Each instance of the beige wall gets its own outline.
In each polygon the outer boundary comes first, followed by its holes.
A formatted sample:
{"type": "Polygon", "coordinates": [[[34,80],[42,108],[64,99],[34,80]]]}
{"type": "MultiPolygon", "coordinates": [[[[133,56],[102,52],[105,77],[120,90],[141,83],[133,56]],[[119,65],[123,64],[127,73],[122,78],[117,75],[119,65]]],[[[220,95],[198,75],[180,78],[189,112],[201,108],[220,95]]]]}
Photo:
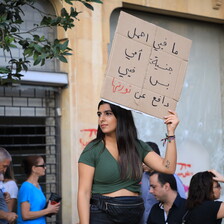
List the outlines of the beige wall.
{"type": "MultiPolygon", "coordinates": [[[[110,43],[110,16],[112,11],[119,7],[125,7],[135,9],[179,16],[223,23],[224,21],[224,6],[220,5],[222,1],[202,0],[133,0],[126,1],[111,0],[104,0],[102,5],[95,4],[93,12],[87,9],[81,5],[77,5],[78,11],[84,11],[79,17],[80,21],[75,21],[76,25],[74,29],[65,33],[59,30],[59,37],[68,37],[70,40],[70,46],[73,50],[73,56],[68,58],[69,64],[61,64],[61,70],[67,72],[69,77],[69,83],[68,87],[62,90],[61,106],[62,110],[61,125],[61,143],[62,169],[63,223],[73,224],[78,222],[77,205],[77,186],[78,182],[77,171],[77,162],[80,154],[83,148],[84,143],[88,142],[94,135],[94,130],[96,127],[96,114],[97,104],[100,98],[100,91],[107,63],[108,53],[107,45],[110,43]],[[219,9],[213,9],[214,5],[219,9]]],[[[60,0],[51,0],[58,12],[62,6],[60,0]]],[[[69,4],[63,6],[69,9],[69,4]]]]}

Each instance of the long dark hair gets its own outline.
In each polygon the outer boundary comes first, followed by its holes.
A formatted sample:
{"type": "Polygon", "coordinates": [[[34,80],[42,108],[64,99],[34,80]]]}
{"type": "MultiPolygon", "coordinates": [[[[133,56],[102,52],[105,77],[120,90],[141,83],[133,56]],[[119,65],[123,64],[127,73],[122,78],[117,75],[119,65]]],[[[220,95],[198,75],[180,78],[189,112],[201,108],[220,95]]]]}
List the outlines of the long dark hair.
{"type": "Polygon", "coordinates": [[[15,182],[14,172],[12,163],[11,161],[7,169],[6,168],[6,172],[4,174],[4,179],[7,180],[14,180],[15,182]]]}
{"type": "Polygon", "coordinates": [[[208,200],[214,200],[213,189],[213,180],[214,174],[210,172],[206,171],[202,172],[199,172],[194,175],[191,179],[189,189],[188,197],[187,201],[187,205],[188,209],[192,209],[198,205],[202,204],[203,201],[208,200]]]}
{"type": "MultiPolygon", "coordinates": [[[[119,163],[121,174],[121,178],[124,179],[129,179],[127,178],[136,179],[140,179],[142,174],[142,167],[140,159],[139,154],[136,148],[136,142],[138,141],[137,136],[137,132],[134,121],[131,111],[124,109],[120,107],[104,101],[100,101],[98,105],[98,110],[101,105],[105,104],[109,104],[112,111],[117,120],[116,135],[117,144],[118,148],[119,156],[119,163]]],[[[105,135],[102,131],[100,127],[98,125],[97,135],[96,139],[95,140],[93,140],[98,142],[103,140],[104,142],[105,135]]]]}

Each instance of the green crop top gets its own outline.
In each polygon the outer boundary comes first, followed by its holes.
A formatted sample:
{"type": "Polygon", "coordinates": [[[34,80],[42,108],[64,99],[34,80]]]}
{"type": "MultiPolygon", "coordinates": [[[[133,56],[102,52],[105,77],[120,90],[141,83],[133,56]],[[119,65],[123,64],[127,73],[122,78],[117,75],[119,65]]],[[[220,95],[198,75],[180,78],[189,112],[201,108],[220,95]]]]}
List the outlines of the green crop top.
{"type": "MultiPolygon", "coordinates": [[[[92,193],[96,193],[103,194],[109,193],[117,191],[121,189],[126,189],[130,191],[140,193],[140,183],[141,179],[137,180],[130,179],[126,180],[121,180],[120,177],[119,165],[115,158],[111,154],[104,146],[103,142],[96,143],[94,142],[90,142],[83,151],[79,159],[78,163],[83,163],[90,166],[95,167],[95,171],[93,181],[92,189],[92,193]]],[[[136,145],[138,151],[142,162],[148,153],[148,152],[152,151],[151,147],[146,143],[140,140],[139,140],[136,145]]]]}

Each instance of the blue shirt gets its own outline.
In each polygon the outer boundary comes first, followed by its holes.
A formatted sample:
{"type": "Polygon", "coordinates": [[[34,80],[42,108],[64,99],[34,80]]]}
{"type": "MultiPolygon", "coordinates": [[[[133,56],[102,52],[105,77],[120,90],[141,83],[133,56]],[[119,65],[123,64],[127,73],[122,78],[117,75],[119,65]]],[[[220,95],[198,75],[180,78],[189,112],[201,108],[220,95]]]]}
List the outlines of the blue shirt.
{"type": "MultiPolygon", "coordinates": [[[[154,204],[158,203],[158,202],[153,195],[149,192],[150,188],[150,182],[149,177],[150,173],[146,172],[144,172],[142,177],[141,184],[141,194],[143,198],[144,202],[145,209],[142,220],[141,220],[140,224],[146,224],[147,222],[148,217],[152,207],[154,204]]],[[[177,186],[177,190],[179,194],[182,198],[186,198],[186,196],[183,184],[179,177],[175,174],[174,175],[174,176],[176,180],[177,186]]]]}
{"type": "Polygon", "coordinates": [[[40,217],[35,219],[29,220],[24,221],[22,218],[21,209],[21,203],[24,202],[28,202],[30,205],[30,211],[39,211],[44,209],[46,204],[46,199],[43,193],[41,188],[38,188],[36,187],[32,184],[28,182],[24,182],[19,190],[18,197],[18,205],[17,212],[18,216],[17,223],[20,224],[24,223],[25,224],[46,224],[46,220],[45,216],[40,217]]]}

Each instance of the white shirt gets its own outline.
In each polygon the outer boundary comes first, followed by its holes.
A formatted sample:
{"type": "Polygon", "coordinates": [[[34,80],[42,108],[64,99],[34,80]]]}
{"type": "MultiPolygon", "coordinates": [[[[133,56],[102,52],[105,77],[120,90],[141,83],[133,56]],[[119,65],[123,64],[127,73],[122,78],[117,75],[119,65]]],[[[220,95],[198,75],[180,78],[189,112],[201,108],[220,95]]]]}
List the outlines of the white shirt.
{"type": "Polygon", "coordinates": [[[14,180],[10,180],[8,181],[3,183],[4,187],[4,191],[9,193],[12,199],[13,198],[17,198],[18,192],[18,187],[15,181],[14,180]]]}

